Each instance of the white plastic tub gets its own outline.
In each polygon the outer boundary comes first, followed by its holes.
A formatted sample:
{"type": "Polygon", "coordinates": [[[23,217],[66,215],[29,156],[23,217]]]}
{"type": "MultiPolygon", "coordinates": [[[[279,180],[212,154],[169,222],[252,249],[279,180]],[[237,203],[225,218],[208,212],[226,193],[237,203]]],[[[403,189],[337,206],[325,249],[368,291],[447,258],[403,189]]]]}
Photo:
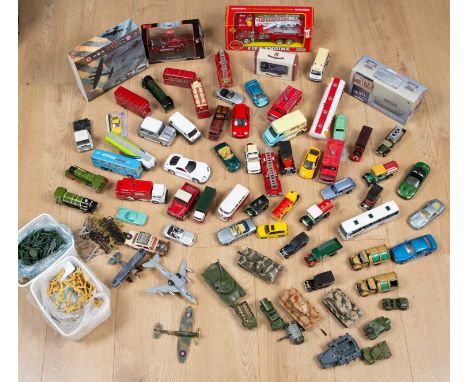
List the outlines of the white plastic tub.
{"type": "Polygon", "coordinates": [[[110,294],[108,289],[87,266],[87,265],[78,258],[74,256],[68,256],[61,259],[49,267],[32,281],[30,287],[31,296],[49,325],[61,335],[66,338],[73,341],[78,341],[93,331],[97,327],[109,318],[111,314],[110,303],[110,294]],[[67,269],[71,269],[80,267],[87,280],[94,286],[96,292],[103,301],[99,308],[94,308],[85,321],[83,318],[74,328],[68,330],[61,327],[55,319],[51,317],[44,305],[42,298],[41,288],[47,288],[49,280],[53,277],[63,268],[67,269]]]}
{"type": "MultiPolygon", "coordinates": [[[[55,264],[63,258],[67,256],[77,256],[77,252],[74,245],[74,239],[72,234],[70,230],[67,226],[59,224],[53,217],[47,214],[41,214],[32,220],[24,226],[18,231],[18,243],[31,232],[38,229],[43,228],[49,228],[53,226],[55,228],[61,232],[63,236],[67,238],[69,242],[69,244],[63,253],[53,262],[48,266],[51,266],[55,264]]],[[[31,283],[42,273],[40,273],[26,282],[22,282],[18,276],[18,286],[23,287],[30,287],[31,283]]]]}

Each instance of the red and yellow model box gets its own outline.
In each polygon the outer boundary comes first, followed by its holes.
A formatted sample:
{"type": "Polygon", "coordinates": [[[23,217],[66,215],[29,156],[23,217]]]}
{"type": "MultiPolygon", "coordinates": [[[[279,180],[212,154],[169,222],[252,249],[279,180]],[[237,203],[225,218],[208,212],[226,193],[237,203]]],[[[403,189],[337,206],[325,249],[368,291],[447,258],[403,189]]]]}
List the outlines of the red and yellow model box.
{"type": "Polygon", "coordinates": [[[229,5],[226,9],[225,31],[226,49],[233,50],[255,50],[262,48],[285,51],[310,52],[311,46],[314,22],[314,7],[283,6],[245,6],[229,5]]]}

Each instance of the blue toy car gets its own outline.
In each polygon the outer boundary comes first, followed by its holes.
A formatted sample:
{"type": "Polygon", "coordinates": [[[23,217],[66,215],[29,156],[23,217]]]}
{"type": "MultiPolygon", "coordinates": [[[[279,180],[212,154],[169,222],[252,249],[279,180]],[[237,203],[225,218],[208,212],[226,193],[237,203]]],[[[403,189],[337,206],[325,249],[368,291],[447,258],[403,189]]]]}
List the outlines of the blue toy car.
{"type": "Polygon", "coordinates": [[[255,105],[260,108],[265,106],[269,103],[269,99],[264,92],[261,87],[259,82],[258,81],[254,79],[249,81],[245,83],[245,88],[247,93],[250,97],[255,105]]]}
{"type": "Polygon", "coordinates": [[[397,263],[404,263],[408,261],[421,256],[428,255],[437,249],[437,244],[435,240],[432,235],[428,234],[408,241],[406,241],[391,248],[391,253],[393,260],[397,263]]]}
{"type": "Polygon", "coordinates": [[[142,213],[129,209],[121,207],[122,208],[119,208],[116,218],[120,220],[128,223],[140,226],[142,226],[146,223],[147,219],[148,216],[146,214],[142,213]]]}

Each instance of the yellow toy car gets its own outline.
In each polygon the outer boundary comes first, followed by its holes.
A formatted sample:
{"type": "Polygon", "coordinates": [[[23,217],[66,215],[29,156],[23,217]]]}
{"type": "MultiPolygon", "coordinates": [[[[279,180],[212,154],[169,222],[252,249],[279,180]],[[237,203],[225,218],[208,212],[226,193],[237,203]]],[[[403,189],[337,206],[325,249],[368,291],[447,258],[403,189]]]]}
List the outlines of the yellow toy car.
{"type": "Polygon", "coordinates": [[[313,147],[309,148],[303,161],[300,169],[299,174],[302,178],[309,179],[313,179],[315,171],[318,166],[318,163],[321,155],[321,151],[318,148],[313,147]]]}
{"type": "Polygon", "coordinates": [[[110,125],[111,123],[111,132],[115,133],[116,134],[121,134],[122,130],[122,126],[120,117],[119,116],[114,114],[114,115],[111,116],[110,125]]]}
{"type": "Polygon", "coordinates": [[[275,238],[284,236],[288,235],[288,227],[287,223],[283,222],[279,223],[269,224],[258,226],[257,229],[257,237],[261,239],[270,238],[275,238]]]}

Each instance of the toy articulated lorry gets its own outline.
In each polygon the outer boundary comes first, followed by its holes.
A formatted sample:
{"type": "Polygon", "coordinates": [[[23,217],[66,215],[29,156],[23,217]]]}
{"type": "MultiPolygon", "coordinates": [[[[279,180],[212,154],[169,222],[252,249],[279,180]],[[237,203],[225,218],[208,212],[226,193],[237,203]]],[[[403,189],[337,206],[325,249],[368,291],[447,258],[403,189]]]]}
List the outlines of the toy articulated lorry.
{"type": "Polygon", "coordinates": [[[324,243],[319,246],[312,249],[311,254],[305,257],[304,258],[306,262],[310,267],[314,266],[325,257],[332,256],[336,255],[338,250],[339,250],[343,247],[337,238],[333,238],[324,243]]]}

